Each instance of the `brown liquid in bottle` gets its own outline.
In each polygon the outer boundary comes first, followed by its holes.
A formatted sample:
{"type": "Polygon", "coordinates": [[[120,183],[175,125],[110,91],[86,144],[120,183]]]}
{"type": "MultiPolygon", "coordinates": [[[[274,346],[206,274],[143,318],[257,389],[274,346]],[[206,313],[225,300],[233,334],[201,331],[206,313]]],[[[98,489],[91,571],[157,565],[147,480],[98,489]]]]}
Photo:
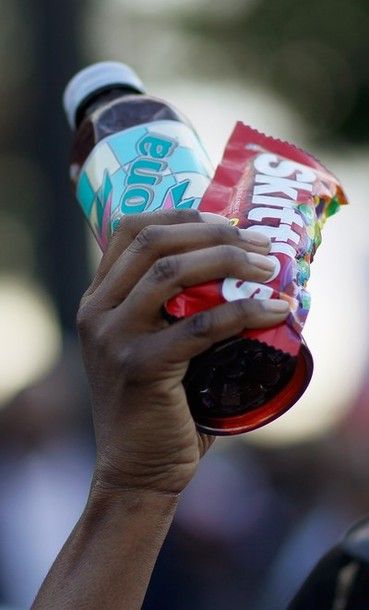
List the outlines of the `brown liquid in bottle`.
{"type": "Polygon", "coordinates": [[[76,133],[71,154],[71,177],[75,188],[83,165],[90,153],[97,144],[106,137],[144,123],[155,121],[168,120],[177,121],[189,125],[188,121],[175,109],[162,100],[147,96],[129,87],[117,86],[96,92],[83,102],[76,113],[76,133]]]}

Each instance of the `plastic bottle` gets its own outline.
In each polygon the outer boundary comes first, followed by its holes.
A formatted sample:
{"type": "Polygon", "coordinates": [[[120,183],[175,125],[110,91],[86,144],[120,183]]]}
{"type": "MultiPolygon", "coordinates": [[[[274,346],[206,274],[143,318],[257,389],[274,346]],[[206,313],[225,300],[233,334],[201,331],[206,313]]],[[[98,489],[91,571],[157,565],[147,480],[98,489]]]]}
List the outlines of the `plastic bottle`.
{"type": "Polygon", "coordinates": [[[71,80],[65,91],[64,104],[69,123],[75,134],[71,157],[71,177],[78,200],[102,249],[106,248],[110,236],[124,214],[148,212],[160,209],[197,207],[209,183],[213,168],[193,129],[185,117],[165,101],[146,95],[142,82],[128,66],[115,62],[101,62],[84,69],[71,80]]]}

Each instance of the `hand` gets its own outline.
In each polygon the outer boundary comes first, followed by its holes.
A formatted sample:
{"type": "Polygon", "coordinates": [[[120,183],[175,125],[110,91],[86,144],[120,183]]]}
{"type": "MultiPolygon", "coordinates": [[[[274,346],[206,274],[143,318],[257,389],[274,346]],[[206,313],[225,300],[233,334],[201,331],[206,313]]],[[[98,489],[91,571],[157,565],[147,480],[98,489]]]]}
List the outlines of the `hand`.
{"type": "Polygon", "coordinates": [[[270,308],[270,301],[240,300],[222,305],[172,324],[165,321],[161,313],[163,304],[187,287],[226,277],[237,277],[243,280],[265,282],[273,273],[267,254],[271,248],[267,238],[250,230],[239,230],[224,223],[204,222],[204,216],[193,210],[166,212],[125,217],[111,240],[92,284],[82,299],[78,315],[78,323],[85,364],[92,392],[93,414],[97,447],[97,459],[94,487],[147,490],[173,494],[181,492],[194,475],[200,459],[215,439],[198,432],[190,413],[182,383],[190,359],[207,349],[214,343],[232,336],[247,328],[267,327],[281,323],[289,313],[287,304],[279,310],[270,308]]]}

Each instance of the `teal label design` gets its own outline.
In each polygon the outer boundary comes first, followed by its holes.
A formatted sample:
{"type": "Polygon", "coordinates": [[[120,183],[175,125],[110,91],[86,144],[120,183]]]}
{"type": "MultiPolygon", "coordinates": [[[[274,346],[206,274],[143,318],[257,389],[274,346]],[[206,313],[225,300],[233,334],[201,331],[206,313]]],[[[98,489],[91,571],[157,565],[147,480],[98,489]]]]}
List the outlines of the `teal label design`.
{"type": "Polygon", "coordinates": [[[122,215],[142,213],[163,209],[176,209],[197,208],[208,185],[213,171],[210,161],[196,136],[189,127],[176,121],[158,121],[141,125],[107,137],[96,146],[86,161],[81,171],[77,187],[77,197],[96,237],[102,249],[106,248],[110,235],[117,226],[122,215]]]}

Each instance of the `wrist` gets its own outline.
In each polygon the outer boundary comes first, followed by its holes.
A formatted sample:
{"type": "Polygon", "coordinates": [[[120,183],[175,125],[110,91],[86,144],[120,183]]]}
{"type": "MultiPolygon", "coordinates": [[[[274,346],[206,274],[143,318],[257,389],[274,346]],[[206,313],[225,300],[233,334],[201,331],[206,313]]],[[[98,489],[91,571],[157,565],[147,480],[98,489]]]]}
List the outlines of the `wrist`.
{"type": "Polygon", "coordinates": [[[157,490],[149,488],[132,486],[113,483],[103,478],[95,472],[91,486],[90,493],[86,509],[100,515],[110,511],[119,505],[120,509],[124,508],[127,512],[136,514],[149,512],[153,515],[167,516],[172,520],[178,504],[180,494],[157,490]]]}
{"type": "Polygon", "coordinates": [[[173,456],[168,457],[165,450],[165,456],[151,455],[135,455],[133,460],[128,455],[113,459],[109,456],[98,454],[93,479],[93,487],[108,492],[118,493],[122,491],[135,491],[140,495],[147,497],[158,495],[159,498],[178,497],[193,477],[197,467],[199,459],[197,449],[197,462],[192,455],[186,456],[182,464],[178,458],[173,464],[173,456]]]}

